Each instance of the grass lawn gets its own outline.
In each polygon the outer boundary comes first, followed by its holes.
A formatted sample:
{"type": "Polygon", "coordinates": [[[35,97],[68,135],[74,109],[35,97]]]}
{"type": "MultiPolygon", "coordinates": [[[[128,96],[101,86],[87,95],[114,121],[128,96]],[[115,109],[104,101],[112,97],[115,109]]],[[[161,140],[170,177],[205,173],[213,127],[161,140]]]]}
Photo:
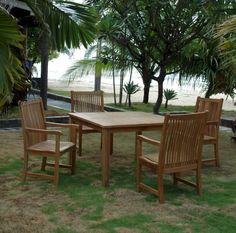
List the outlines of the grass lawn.
{"type": "MultiPolygon", "coordinates": [[[[217,168],[209,165],[204,165],[202,170],[203,196],[198,196],[193,188],[180,184],[176,187],[172,185],[171,177],[166,174],[164,190],[165,203],[161,206],[156,197],[145,192],[137,193],[135,188],[134,133],[117,133],[114,137],[114,153],[110,158],[110,187],[104,188],[101,184],[100,141],[100,136],[96,134],[85,135],[83,142],[83,157],[77,157],[77,173],[71,177],[66,170],[60,169],[60,181],[57,189],[49,181],[31,179],[24,183],[21,180],[21,174],[23,151],[23,144],[21,132],[17,131],[0,131],[1,150],[0,151],[0,232],[9,233],[15,232],[24,233],[40,232],[59,233],[146,233],[183,233],[236,233],[236,143],[230,140],[231,132],[227,131],[220,131],[220,149],[221,167],[217,168]]],[[[148,171],[144,177],[155,184],[156,177],[148,171]]],[[[212,147],[204,146],[204,156],[211,155],[212,147]]],[[[149,132],[144,135],[159,137],[157,133],[149,132]]],[[[143,148],[151,152],[155,148],[143,148]]],[[[38,169],[37,165],[31,169],[38,169]]],[[[53,172],[48,168],[48,173],[53,172]]]]}

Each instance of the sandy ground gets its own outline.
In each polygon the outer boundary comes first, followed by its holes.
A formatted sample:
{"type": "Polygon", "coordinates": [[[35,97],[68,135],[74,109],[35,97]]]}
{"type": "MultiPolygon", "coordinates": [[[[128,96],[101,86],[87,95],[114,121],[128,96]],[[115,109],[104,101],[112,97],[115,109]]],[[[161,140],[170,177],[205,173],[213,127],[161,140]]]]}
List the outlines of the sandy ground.
{"type": "MultiPolygon", "coordinates": [[[[195,105],[196,100],[197,96],[204,96],[204,94],[200,88],[188,87],[180,87],[175,84],[167,83],[164,88],[174,89],[177,93],[177,99],[169,101],[169,104],[178,105],[195,105]]],[[[48,86],[52,89],[63,90],[87,91],[92,91],[94,88],[94,81],[92,77],[88,78],[84,77],[69,84],[65,79],[58,79],[60,80],[53,79],[49,80],[48,86]]],[[[102,90],[107,93],[111,93],[111,96],[105,98],[105,103],[109,103],[113,102],[113,98],[112,94],[113,92],[111,79],[103,78],[101,85],[102,90]]],[[[236,110],[236,106],[234,105],[234,101],[233,99],[222,94],[212,96],[212,98],[224,98],[223,109],[226,110],[236,110]]],[[[138,83],[141,88],[141,90],[132,96],[132,102],[142,102],[143,94],[143,86],[140,79],[138,83]]],[[[157,87],[155,83],[150,89],[149,102],[155,102],[158,94],[157,87]]],[[[119,83],[116,86],[116,93],[119,94],[119,83]]],[[[118,102],[118,97],[117,100],[118,102]]]]}

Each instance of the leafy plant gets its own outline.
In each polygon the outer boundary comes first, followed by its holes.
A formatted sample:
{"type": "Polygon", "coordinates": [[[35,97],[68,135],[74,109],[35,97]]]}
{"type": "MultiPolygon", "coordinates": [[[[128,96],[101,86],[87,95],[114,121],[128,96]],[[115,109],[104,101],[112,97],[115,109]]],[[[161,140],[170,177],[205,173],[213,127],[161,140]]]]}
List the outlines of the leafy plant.
{"type": "Polygon", "coordinates": [[[0,57],[0,75],[1,79],[0,84],[0,110],[3,108],[4,104],[11,102],[12,98],[12,90],[13,86],[19,89],[22,87],[22,79],[24,75],[24,71],[22,68],[21,62],[17,56],[16,50],[22,48],[22,44],[21,44],[24,39],[24,37],[20,31],[20,27],[17,24],[16,19],[9,14],[5,9],[0,6],[0,52],[1,50],[0,57]]]}
{"type": "Polygon", "coordinates": [[[138,84],[134,84],[134,82],[132,81],[130,82],[125,84],[123,90],[127,93],[128,105],[130,108],[131,106],[131,95],[136,93],[141,90],[140,89],[140,88],[138,84]]]}
{"type": "Polygon", "coordinates": [[[165,89],[164,92],[164,96],[166,101],[165,102],[165,108],[169,107],[168,106],[168,101],[170,100],[177,99],[175,97],[177,96],[177,92],[172,89],[165,89]]]}

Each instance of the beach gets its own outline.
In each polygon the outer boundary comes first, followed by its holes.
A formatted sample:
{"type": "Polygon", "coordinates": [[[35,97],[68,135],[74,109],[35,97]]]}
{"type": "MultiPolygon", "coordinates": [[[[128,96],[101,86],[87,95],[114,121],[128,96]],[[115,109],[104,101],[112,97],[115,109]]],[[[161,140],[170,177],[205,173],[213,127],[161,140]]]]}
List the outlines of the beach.
{"type": "MultiPolygon", "coordinates": [[[[84,56],[85,49],[81,49],[77,50],[70,56],[65,54],[61,54],[58,58],[49,61],[48,74],[48,88],[57,90],[61,90],[88,91],[94,91],[94,75],[90,74],[82,77],[78,76],[74,81],[68,84],[68,78],[65,74],[66,70],[73,64],[78,60],[83,58],[84,56]]],[[[165,80],[164,85],[164,89],[172,89],[176,91],[177,95],[176,99],[169,101],[169,104],[178,105],[195,105],[197,96],[205,97],[201,87],[196,85],[192,82],[187,84],[180,87],[178,81],[178,77],[171,76],[165,80]]],[[[110,103],[114,102],[113,95],[113,83],[111,74],[103,74],[101,82],[101,90],[107,93],[111,93],[111,95],[106,95],[105,99],[105,103],[110,103]]],[[[141,90],[132,96],[132,102],[142,102],[143,96],[143,85],[141,77],[139,73],[134,69],[132,77],[132,81],[136,84],[138,84],[141,90]]],[[[224,98],[223,109],[226,110],[236,110],[233,99],[222,94],[211,96],[211,98],[224,98]]],[[[151,85],[149,96],[149,103],[155,103],[157,99],[158,92],[157,83],[153,81],[151,85]]],[[[116,76],[115,80],[116,84],[116,94],[119,95],[119,76],[116,76]]],[[[124,83],[128,83],[129,79],[129,73],[127,73],[125,77],[124,83]]],[[[40,65],[37,65],[38,74],[40,74],[40,65]]],[[[126,97],[126,94],[124,93],[123,101],[126,97]]],[[[117,99],[118,102],[118,96],[117,99]]]]}
{"type": "MultiPolygon", "coordinates": [[[[83,77],[69,84],[67,80],[63,79],[58,80],[54,79],[49,79],[48,86],[51,89],[67,91],[73,90],[76,91],[94,91],[94,77],[83,77]]],[[[197,96],[204,96],[204,94],[200,88],[189,87],[185,86],[181,87],[175,85],[170,82],[163,88],[174,89],[177,93],[176,99],[169,101],[169,104],[176,105],[195,105],[197,96]]],[[[104,101],[106,103],[114,103],[113,93],[112,78],[102,78],[101,86],[101,90],[106,93],[110,93],[110,95],[106,95],[104,101]]],[[[236,106],[234,105],[234,101],[233,99],[222,94],[211,96],[211,98],[224,98],[223,107],[224,110],[236,110],[236,106]]],[[[157,99],[158,93],[156,84],[151,86],[149,96],[149,103],[155,103],[157,99]]],[[[132,102],[142,102],[143,98],[143,85],[141,84],[142,80],[139,80],[139,85],[141,90],[132,96],[132,102]]],[[[119,83],[117,81],[116,91],[117,97],[119,93],[119,83]]],[[[125,101],[126,93],[123,93],[123,101],[125,101]]],[[[118,101],[118,96],[116,100],[118,101]]]]}

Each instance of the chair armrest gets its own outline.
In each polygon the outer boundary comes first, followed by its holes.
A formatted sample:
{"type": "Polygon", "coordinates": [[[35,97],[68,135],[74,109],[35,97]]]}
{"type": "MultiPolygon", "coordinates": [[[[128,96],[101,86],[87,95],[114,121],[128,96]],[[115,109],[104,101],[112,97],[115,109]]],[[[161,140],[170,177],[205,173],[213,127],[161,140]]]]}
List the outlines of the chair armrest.
{"type": "Polygon", "coordinates": [[[210,125],[218,125],[220,123],[217,121],[207,121],[207,123],[205,124],[210,125]]]}
{"type": "Polygon", "coordinates": [[[154,145],[160,145],[160,141],[153,139],[147,137],[142,135],[138,135],[137,138],[137,140],[143,141],[154,145]]]}
{"type": "Polygon", "coordinates": [[[51,122],[45,122],[46,126],[59,127],[66,128],[70,130],[70,138],[69,140],[74,143],[76,144],[77,142],[77,133],[79,129],[79,126],[76,124],[66,124],[51,122]]]}
{"type": "Polygon", "coordinates": [[[74,124],[65,124],[61,123],[49,122],[45,122],[46,124],[46,126],[58,127],[67,128],[74,128],[78,129],[78,125],[74,124]]]}
{"type": "Polygon", "coordinates": [[[36,132],[44,134],[59,135],[59,136],[62,135],[61,131],[59,130],[47,130],[43,129],[29,128],[25,128],[25,131],[28,132],[33,132],[37,133],[36,132]]]}

